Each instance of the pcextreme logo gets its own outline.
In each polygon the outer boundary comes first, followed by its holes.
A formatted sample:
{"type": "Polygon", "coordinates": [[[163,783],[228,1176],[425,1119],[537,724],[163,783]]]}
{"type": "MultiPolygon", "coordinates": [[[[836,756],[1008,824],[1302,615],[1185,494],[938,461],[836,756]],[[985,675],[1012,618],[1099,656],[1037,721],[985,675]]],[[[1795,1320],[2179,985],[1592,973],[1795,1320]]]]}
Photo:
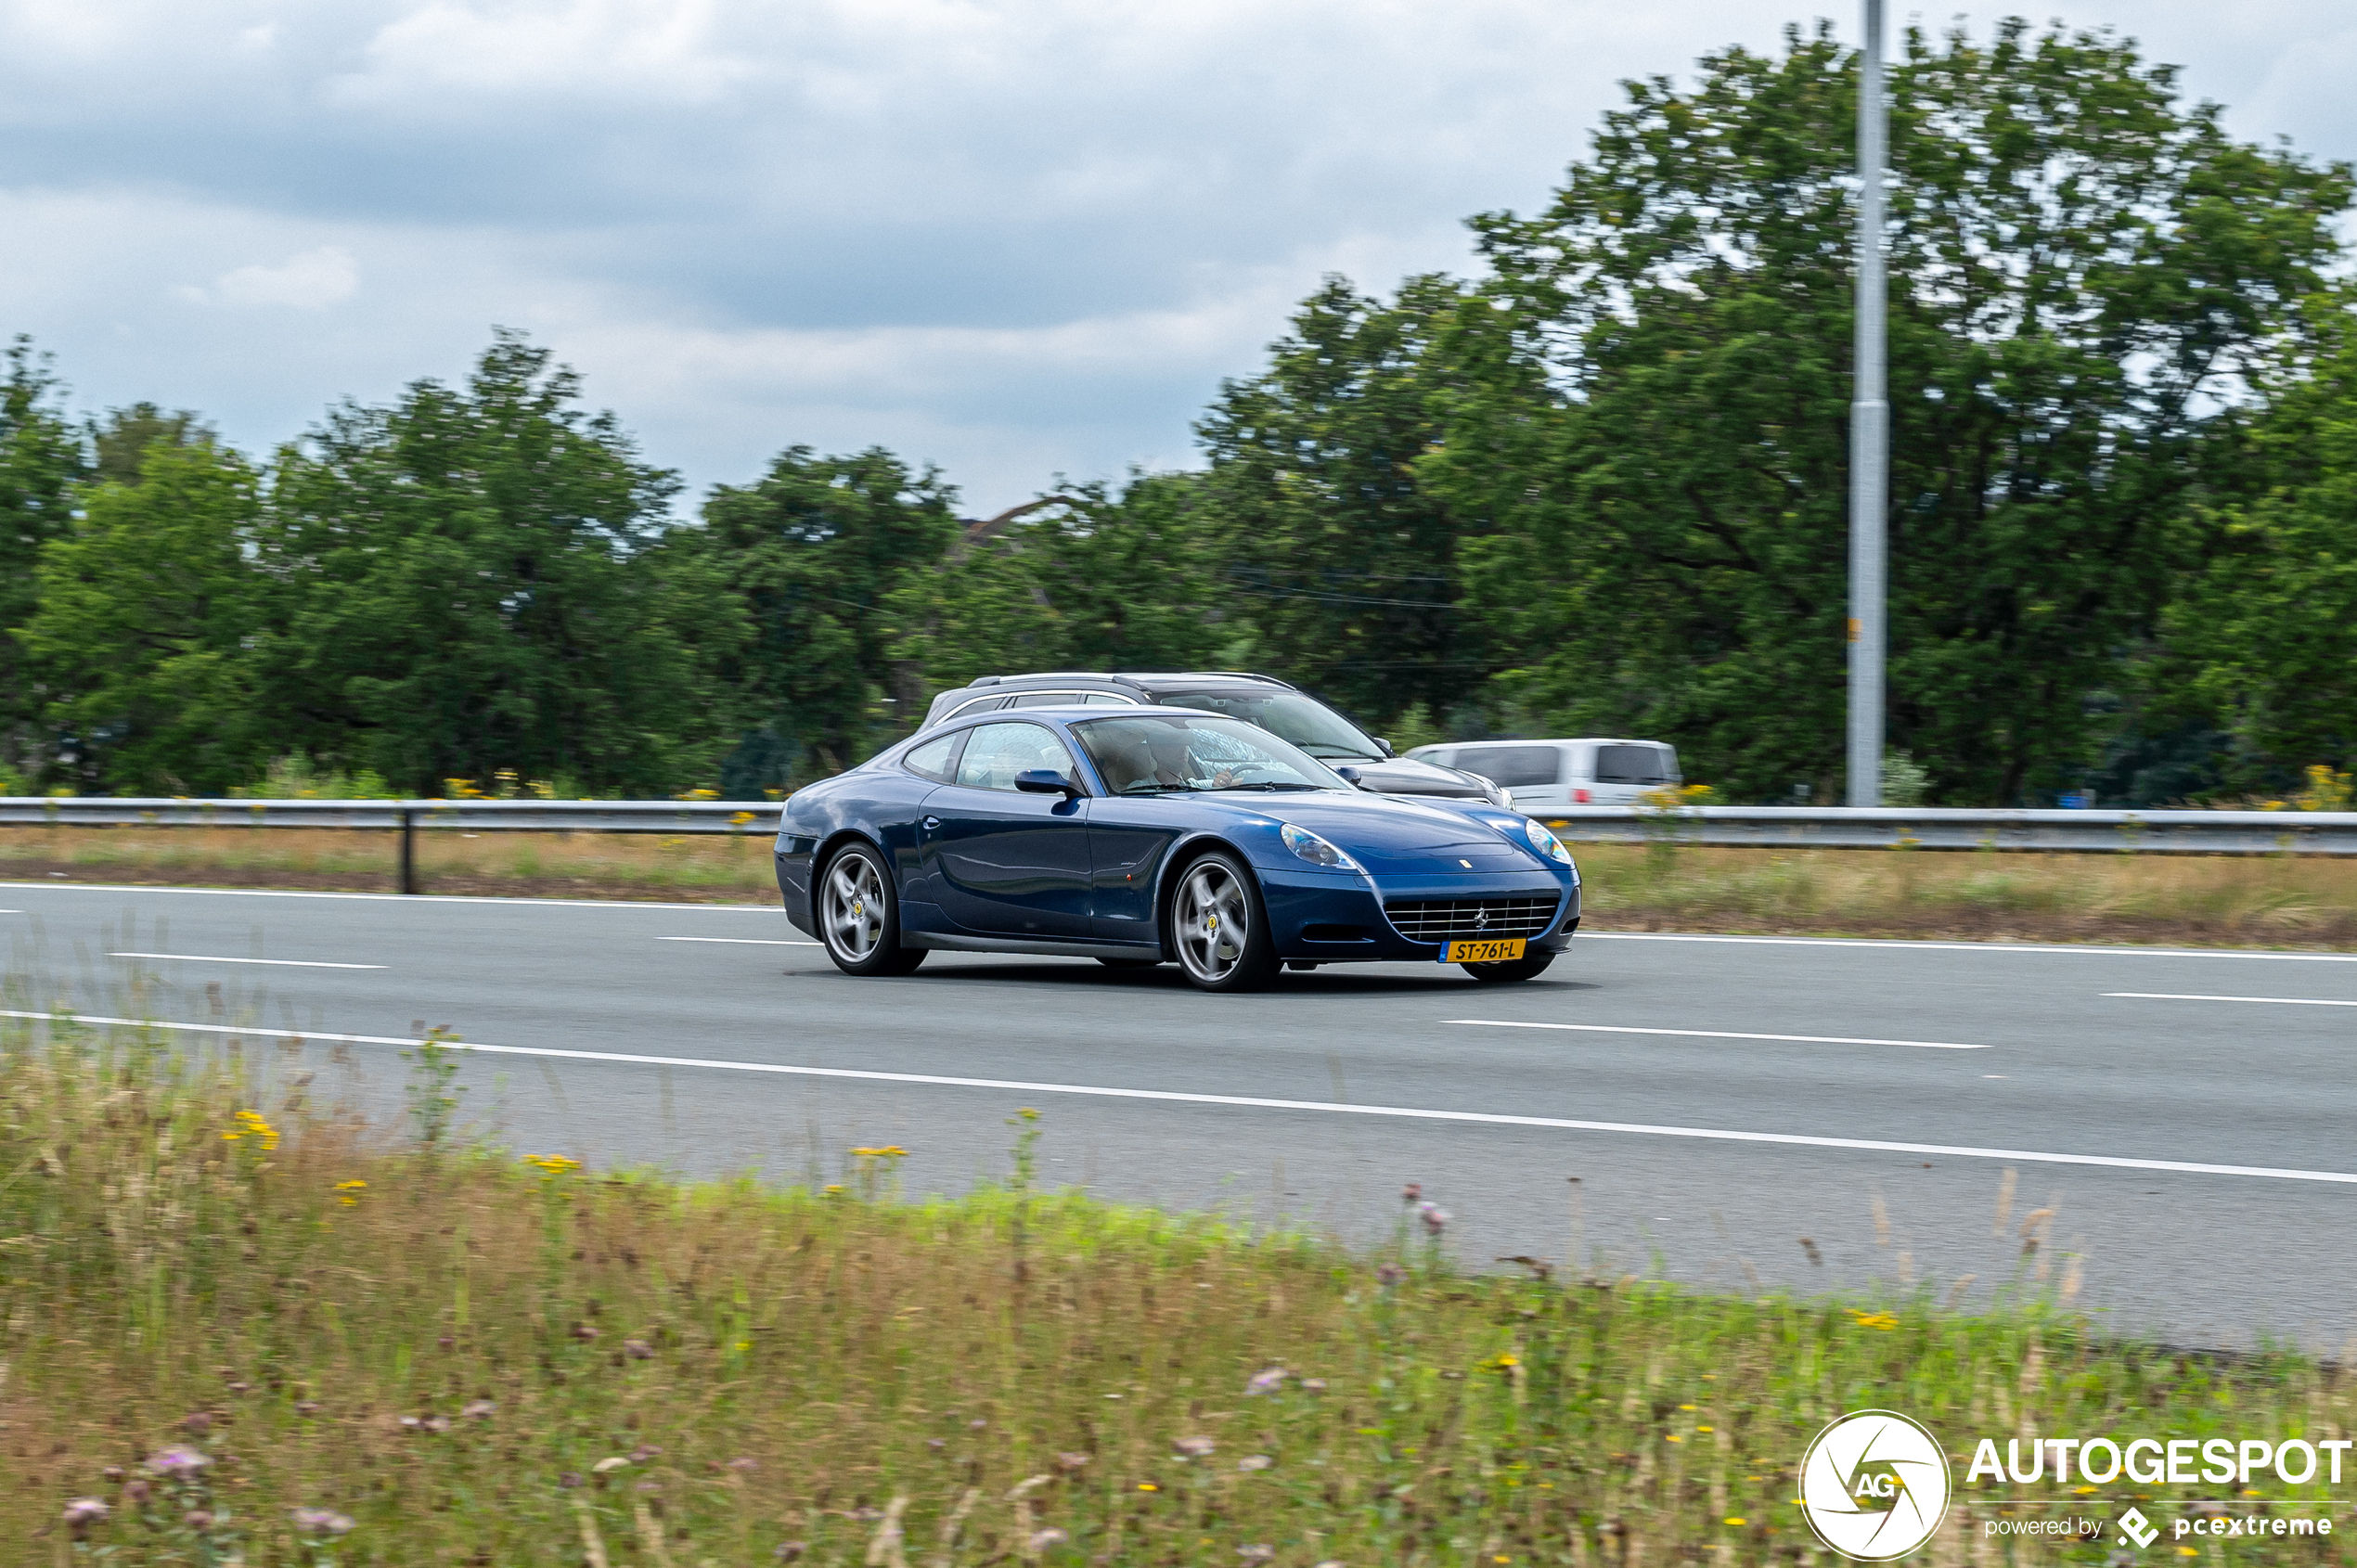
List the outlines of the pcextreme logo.
{"type": "Polygon", "coordinates": [[[1854,1562],[1890,1562],[1914,1551],[1935,1534],[1946,1516],[1952,1484],[1947,1456],[1927,1430],[1908,1417],[1886,1410],[1865,1410],[1845,1415],[1825,1427],[1810,1445],[1801,1468],[1799,1506],[1813,1532],[1833,1551],[1854,1562]]]}

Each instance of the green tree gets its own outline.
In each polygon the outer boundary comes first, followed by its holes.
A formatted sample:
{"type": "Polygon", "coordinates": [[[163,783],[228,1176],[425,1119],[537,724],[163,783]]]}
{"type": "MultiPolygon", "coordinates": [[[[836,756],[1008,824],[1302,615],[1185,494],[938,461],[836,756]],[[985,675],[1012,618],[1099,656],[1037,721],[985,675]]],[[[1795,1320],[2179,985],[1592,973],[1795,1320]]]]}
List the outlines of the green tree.
{"type": "Polygon", "coordinates": [[[865,755],[872,740],[922,717],[919,689],[904,683],[896,690],[891,647],[900,629],[889,603],[896,588],[936,560],[958,535],[953,493],[930,468],[918,474],[881,447],[848,456],[822,456],[799,445],[781,453],[754,485],[715,487],[704,506],[697,546],[708,554],[747,631],[747,640],[727,669],[743,746],[757,748],[774,767],[790,764],[805,746],[822,771],[836,772],[865,755]]]}
{"type": "Polygon", "coordinates": [[[32,775],[45,764],[47,748],[35,720],[45,697],[36,688],[21,642],[6,634],[30,621],[37,605],[36,566],[44,545],[66,535],[71,528],[75,487],[87,472],[85,446],[58,406],[59,387],[44,356],[36,355],[28,338],[19,336],[6,350],[6,378],[0,378],[0,767],[32,775]]]}
{"type": "Polygon", "coordinates": [[[186,446],[160,443],[145,454],[141,483],[101,482],[87,493],[76,530],[43,544],[33,578],[39,604],[18,636],[40,674],[46,726],[60,739],[57,769],[82,789],[128,793],[218,794],[248,777],[270,725],[253,681],[263,585],[250,559],[261,509],[256,473],[238,454],[201,441],[186,446]]]}
{"type": "Polygon", "coordinates": [[[94,420],[89,425],[89,447],[94,456],[93,473],[96,480],[134,485],[140,481],[148,451],[160,443],[169,447],[182,447],[217,440],[216,433],[193,411],[165,412],[153,403],[141,401],[125,407],[110,409],[103,419],[94,420]]]}
{"type": "Polygon", "coordinates": [[[2284,380],[2251,436],[2252,495],[2217,508],[2218,544],[2168,616],[2169,657],[2158,665],[2159,683],[2186,690],[2196,711],[2220,715],[2238,744],[2233,782],[2254,788],[2286,788],[2310,765],[2357,765],[2357,334],[2346,297],[2318,300],[2315,315],[2336,351],[2284,380]]]}
{"type": "MultiPolygon", "coordinates": [[[[2231,447],[2244,380],[2273,352],[2336,251],[2332,225],[2350,199],[2350,171],[2228,138],[2214,106],[2181,104],[2170,74],[2108,33],[2031,33],[2015,19],[1985,45],[1912,32],[1891,72],[1891,742],[1925,765],[1937,799],[2008,803],[2076,778],[2102,744],[2101,696],[2150,638],[2171,584],[2199,546],[2188,503],[2231,447]]],[[[1659,78],[1633,84],[1545,213],[1476,221],[1495,277],[1456,315],[1446,444],[1423,461],[1427,487],[1484,525],[1468,550],[1468,594],[1511,649],[1503,689],[1568,728],[1656,735],[1681,744],[1693,773],[1756,799],[1837,778],[1843,704],[1855,60],[1822,28],[1771,58],[1738,48],[1707,58],[1692,92],[1659,78]]]]}
{"type": "Polygon", "coordinates": [[[1216,521],[1220,599],[1234,618],[1230,639],[1238,656],[1308,685],[1372,719],[1387,719],[1415,701],[1443,711],[1475,692],[1488,670],[1484,625],[1458,603],[1457,563],[1467,514],[1418,479],[1417,462],[1443,438],[1435,405],[1454,379],[1442,332],[1464,297],[1464,286],[1439,276],[1410,279],[1389,303],[1364,295],[1333,277],[1295,313],[1289,335],[1272,346],[1268,368],[1249,379],[1228,382],[1197,428],[1210,468],[1200,482],[1200,506],[1216,521]]]}
{"type": "Polygon", "coordinates": [[[719,743],[715,660],[732,646],[733,606],[660,546],[675,478],[645,463],[611,414],[587,415],[578,406],[579,379],[516,333],[499,332],[461,389],[420,379],[390,407],[343,406],[280,457],[261,556],[275,585],[274,616],[283,630],[268,664],[281,750],[302,750],[328,767],[373,769],[403,791],[437,791],[445,778],[484,778],[499,769],[628,793],[672,793],[708,771],[719,743]]]}

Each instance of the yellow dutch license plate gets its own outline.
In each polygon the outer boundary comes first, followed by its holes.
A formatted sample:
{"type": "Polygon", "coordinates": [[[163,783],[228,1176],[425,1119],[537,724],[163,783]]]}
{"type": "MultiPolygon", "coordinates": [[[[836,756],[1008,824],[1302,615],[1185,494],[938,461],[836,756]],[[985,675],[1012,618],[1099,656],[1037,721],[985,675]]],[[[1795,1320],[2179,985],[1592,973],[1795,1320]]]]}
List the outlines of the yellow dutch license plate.
{"type": "Polygon", "coordinates": [[[1492,940],[1461,940],[1446,943],[1438,961],[1442,963],[1480,963],[1522,959],[1526,955],[1526,939],[1496,939],[1492,940]]]}

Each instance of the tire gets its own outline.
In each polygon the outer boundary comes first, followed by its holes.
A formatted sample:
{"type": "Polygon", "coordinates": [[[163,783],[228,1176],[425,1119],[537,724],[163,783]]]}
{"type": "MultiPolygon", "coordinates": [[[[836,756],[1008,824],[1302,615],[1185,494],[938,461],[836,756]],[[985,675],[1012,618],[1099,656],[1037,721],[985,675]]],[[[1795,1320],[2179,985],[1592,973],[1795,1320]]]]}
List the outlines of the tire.
{"type": "Polygon", "coordinates": [[[1267,985],[1280,970],[1262,898],[1249,869],[1234,855],[1223,851],[1210,853],[1186,866],[1175,880],[1165,928],[1186,979],[1199,989],[1217,992],[1248,992],[1267,985]]]}
{"type": "Polygon", "coordinates": [[[1553,961],[1554,954],[1538,954],[1521,959],[1485,963],[1469,963],[1459,966],[1477,981],[1491,983],[1517,983],[1529,980],[1544,972],[1553,961]]]}
{"type": "Polygon", "coordinates": [[[902,947],[896,897],[883,854],[868,842],[857,841],[843,847],[828,859],[818,875],[816,904],[820,936],[830,958],[845,973],[864,977],[906,975],[918,968],[927,955],[924,949],[902,947]]]}
{"type": "Polygon", "coordinates": [[[1102,965],[1117,970],[1143,970],[1158,967],[1165,960],[1156,958],[1140,958],[1107,957],[1098,957],[1097,961],[1102,965]]]}

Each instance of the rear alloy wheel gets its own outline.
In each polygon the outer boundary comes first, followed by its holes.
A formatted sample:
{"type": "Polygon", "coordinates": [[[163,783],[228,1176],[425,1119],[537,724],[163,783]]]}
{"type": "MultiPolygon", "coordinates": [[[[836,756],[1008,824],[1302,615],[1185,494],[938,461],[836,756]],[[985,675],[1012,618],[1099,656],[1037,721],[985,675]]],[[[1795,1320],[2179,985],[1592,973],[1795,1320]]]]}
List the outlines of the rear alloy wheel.
{"type": "Polygon", "coordinates": [[[828,859],[821,873],[818,915],[821,937],[831,959],[844,972],[864,977],[905,975],[914,970],[925,958],[924,949],[902,947],[895,895],[881,852],[866,842],[854,842],[828,859]]]}
{"type": "Polygon", "coordinates": [[[1468,963],[1459,966],[1475,980],[1492,983],[1522,982],[1534,978],[1547,970],[1553,960],[1554,954],[1545,953],[1529,956],[1521,959],[1485,963],[1468,963]]]}
{"type": "Polygon", "coordinates": [[[1247,868],[1227,854],[1215,852],[1192,863],[1181,874],[1170,903],[1169,939],[1189,981],[1202,990],[1245,991],[1262,987],[1280,971],[1258,891],[1247,868]]]}

